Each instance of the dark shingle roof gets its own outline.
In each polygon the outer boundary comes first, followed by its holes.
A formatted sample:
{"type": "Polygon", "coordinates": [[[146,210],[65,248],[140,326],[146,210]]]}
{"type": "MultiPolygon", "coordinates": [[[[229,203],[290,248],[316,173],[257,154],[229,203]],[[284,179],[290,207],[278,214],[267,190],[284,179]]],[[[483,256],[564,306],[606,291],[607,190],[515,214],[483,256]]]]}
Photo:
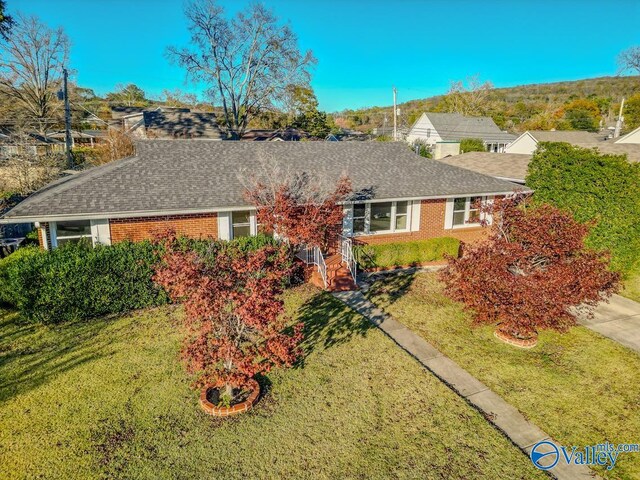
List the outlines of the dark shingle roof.
{"type": "Polygon", "coordinates": [[[30,218],[44,220],[48,217],[77,216],[117,216],[141,214],[216,210],[222,208],[248,206],[242,195],[246,185],[240,174],[251,175],[271,160],[296,172],[303,172],[335,183],[343,172],[351,178],[357,191],[370,189],[375,199],[437,197],[450,195],[503,193],[512,191],[516,186],[511,183],[415,155],[403,143],[359,142],[348,143],[328,142],[232,142],[173,140],[153,140],[139,142],[137,156],[121,160],[61,179],[37,192],[6,214],[5,219],[30,218]]]}
{"type": "Polygon", "coordinates": [[[182,111],[169,111],[157,110],[143,112],[144,124],[147,130],[147,135],[156,138],[193,138],[222,139],[222,134],[217,122],[216,115],[213,113],[182,111]]]}

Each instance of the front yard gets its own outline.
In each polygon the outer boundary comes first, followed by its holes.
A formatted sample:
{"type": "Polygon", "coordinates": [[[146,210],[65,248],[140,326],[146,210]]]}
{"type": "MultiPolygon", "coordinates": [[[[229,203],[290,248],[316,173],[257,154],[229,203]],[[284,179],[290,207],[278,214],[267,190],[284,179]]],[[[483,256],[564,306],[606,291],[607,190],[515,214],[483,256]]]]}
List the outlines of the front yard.
{"type": "MultiPolygon", "coordinates": [[[[179,359],[180,335],[176,327],[182,310],[172,307],[151,309],[116,318],[104,318],[52,327],[21,323],[17,315],[3,310],[0,322],[0,460],[5,478],[331,478],[543,478],[526,456],[489,425],[486,420],[382,334],[330,296],[306,286],[287,292],[287,311],[306,322],[305,358],[299,368],[271,373],[265,383],[269,390],[253,412],[234,419],[218,420],[202,414],[179,359]]],[[[628,430],[638,432],[637,423],[629,423],[628,430]]]]}
{"type": "MultiPolygon", "coordinates": [[[[370,299],[399,321],[423,337],[517,408],[529,419],[564,445],[586,446],[608,441],[614,443],[637,443],[640,439],[640,357],[635,353],[583,327],[575,327],[565,334],[544,331],[540,334],[538,346],[530,350],[522,350],[505,344],[493,337],[493,327],[471,328],[471,316],[464,312],[459,304],[450,300],[442,294],[442,286],[433,272],[415,275],[397,275],[375,282],[368,294],[370,299]]],[[[640,474],[640,454],[621,454],[615,468],[609,472],[602,470],[597,473],[610,478],[637,478],[640,474]]]]}

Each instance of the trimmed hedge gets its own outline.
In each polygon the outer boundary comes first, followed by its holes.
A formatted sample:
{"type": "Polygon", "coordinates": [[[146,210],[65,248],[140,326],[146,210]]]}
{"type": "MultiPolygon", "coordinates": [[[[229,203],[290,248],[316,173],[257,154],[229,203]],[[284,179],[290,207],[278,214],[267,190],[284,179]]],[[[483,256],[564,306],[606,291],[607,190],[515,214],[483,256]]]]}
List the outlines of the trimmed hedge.
{"type": "MultiPolygon", "coordinates": [[[[154,266],[161,258],[161,247],[145,242],[123,242],[108,246],[91,246],[79,244],[69,244],[51,251],[29,248],[21,249],[0,262],[0,301],[19,309],[26,318],[45,323],[55,323],[121,313],[131,310],[165,304],[169,300],[164,291],[153,282],[154,266]]],[[[252,250],[274,242],[272,238],[263,236],[243,238],[229,242],[180,239],[184,248],[194,250],[208,260],[213,260],[217,252],[224,246],[245,250],[252,250]]]]}
{"type": "Polygon", "coordinates": [[[355,246],[354,253],[360,267],[365,269],[370,268],[386,268],[416,265],[433,261],[444,260],[447,256],[458,257],[460,241],[450,237],[440,237],[426,240],[375,245],[355,246]]]}

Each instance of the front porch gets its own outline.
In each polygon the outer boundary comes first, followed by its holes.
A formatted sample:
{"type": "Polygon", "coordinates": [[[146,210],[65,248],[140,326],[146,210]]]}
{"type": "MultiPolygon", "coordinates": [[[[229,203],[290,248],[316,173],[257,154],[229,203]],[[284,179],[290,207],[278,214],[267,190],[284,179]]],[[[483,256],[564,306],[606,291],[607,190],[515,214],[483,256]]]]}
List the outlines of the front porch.
{"type": "Polygon", "coordinates": [[[339,235],[335,246],[330,246],[325,253],[318,247],[301,247],[296,254],[296,258],[303,262],[308,269],[310,283],[320,288],[330,291],[346,291],[358,289],[357,280],[357,264],[353,250],[353,242],[351,238],[339,235]]]}

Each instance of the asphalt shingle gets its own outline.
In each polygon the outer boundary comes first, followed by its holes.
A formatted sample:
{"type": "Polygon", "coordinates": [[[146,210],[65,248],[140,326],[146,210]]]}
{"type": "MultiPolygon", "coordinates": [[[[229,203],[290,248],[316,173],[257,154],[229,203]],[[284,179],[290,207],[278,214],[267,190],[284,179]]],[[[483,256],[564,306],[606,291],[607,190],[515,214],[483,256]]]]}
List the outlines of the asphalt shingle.
{"type": "Polygon", "coordinates": [[[196,140],[149,140],[138,142],[136,156],[118,161],[58,180],[29,197],[5,215],[6,220],[31,219],[75,215],[148,214],[152,212],[165,213],[206,211],[219,208],[248,206],[243,196],[247,183],[246,179],[272,162],[293,171],[335,183],[343,172],[350,177],[356,191],[370,191],[375,199],[436,197],[463,194],[490,194],[512,192],[517,186],[509,182],[417,156],[404,143],[364,142],[243,142],[196,140]]]}

